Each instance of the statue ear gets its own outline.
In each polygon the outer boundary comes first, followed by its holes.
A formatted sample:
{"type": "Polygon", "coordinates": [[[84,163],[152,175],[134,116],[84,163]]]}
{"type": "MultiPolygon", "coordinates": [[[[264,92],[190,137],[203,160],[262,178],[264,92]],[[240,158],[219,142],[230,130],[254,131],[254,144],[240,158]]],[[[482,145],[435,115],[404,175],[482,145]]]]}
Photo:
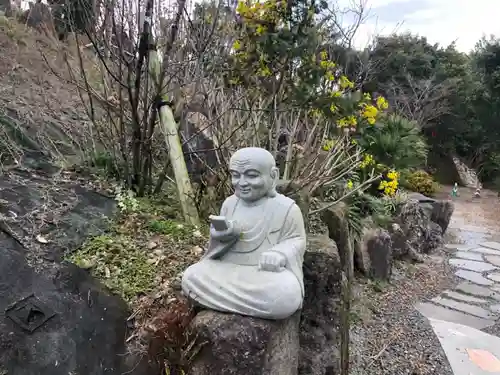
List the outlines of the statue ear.
{"type": "Polygon", "coordinates": [[[277,194],[276,187],[278,182],[279,176],[279,169],[276,167],[272,167],[270,173],[270,174],[272,181],[271,187],[268,195],[271,197],[275,197],[277,194]]]}

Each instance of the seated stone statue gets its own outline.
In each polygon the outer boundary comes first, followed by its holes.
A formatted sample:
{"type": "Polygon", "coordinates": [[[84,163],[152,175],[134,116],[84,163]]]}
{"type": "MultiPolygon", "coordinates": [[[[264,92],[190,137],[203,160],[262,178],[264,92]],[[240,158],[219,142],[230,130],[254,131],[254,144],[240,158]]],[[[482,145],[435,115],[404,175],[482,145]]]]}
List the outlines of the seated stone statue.
{"type": "Polygon", "coordinates": [[[306,234],[301,210],[293,200],[275,192],[279,174],[274,157],[265,149],[249,147],[238,150],[230,159],[231,180],[235,193],[224,201],[218,220],[225,219],[226,226],[217,230],[214,222],[211,226],[209,247],[200,261],[186,269],[183,275],[182,286],[184,294],[206,308],[226,312],[268,319],[283,319],[292,315],[301,308],[304,295],[303,273],[302,268],[306,242],[306,234]]]}

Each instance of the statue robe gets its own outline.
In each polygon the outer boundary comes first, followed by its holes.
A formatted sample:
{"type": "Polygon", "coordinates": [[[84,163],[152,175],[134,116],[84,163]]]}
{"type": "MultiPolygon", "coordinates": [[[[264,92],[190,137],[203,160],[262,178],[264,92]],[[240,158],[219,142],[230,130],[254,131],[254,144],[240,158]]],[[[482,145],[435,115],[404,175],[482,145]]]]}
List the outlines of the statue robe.
{"type": "Polygon", "coordinates": [[[304,295],[303,273],[302,266],[306,243],[306,235],[301,211],[294,201],[278,193],[276,196],[267,198],[261,206],[255,208],[257,213],[263,211],[257,221],[249,215],[249,208],[234,195],[226,199],[221,209],[221,216],[225,216],[230,220],[235,220],[242,228],[242,238],[224,243],[211,239],[209,248],[202,260],[188,268],[183,275],[183,289],[186,294],[205,307],[216,310],[270,319],[282,319],[288,317],[301,308],[304,295]],[[260,256],[266,251],[275,251],[281,253],[286,260],[285,268],[279,272],[262,271],[258,267],[260,256]]]}

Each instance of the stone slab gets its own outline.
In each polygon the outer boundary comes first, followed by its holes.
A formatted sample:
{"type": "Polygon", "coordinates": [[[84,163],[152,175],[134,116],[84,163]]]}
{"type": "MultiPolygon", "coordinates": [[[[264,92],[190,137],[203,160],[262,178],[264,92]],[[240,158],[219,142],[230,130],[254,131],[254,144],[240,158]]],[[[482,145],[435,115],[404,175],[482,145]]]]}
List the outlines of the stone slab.
{"type": "Polygon", "coordinates": [[[488,278],[493,281],[496,282],[500,283],[500,273],[490,273],[492,274],[488,274],[487,277],[488,278]]]}
{"type": "Polygon", "coordinates": [[[493,320],[484,319],[473,316],[457,311],[446,308],[432,303],[425,302],[423,303],[418,303],[415,308],[424,316],[429,319],[437,319],[455,323],[467,325],[474,328],[478,329],[482,329],[486,328],[495,324],[493,320]]]}
{"type": "MultiPolygon", "coordinates": [[[[468,251],[458,251],[452,255],[456,256],[454,257],[465,259],[477,261],[483,261],[483,255],[480,253],[476,253],[468,251]]],[[[499,266],[500,268],[500,265],[496,265],[499,266]]]]}
{"type": "Polygon", "coordinates": [[[492,362],[497,362],[500,358],[500,338],[485,333],[466,325],[441,320],[429,319],[432,327],[439,339],[453,371],[454,375],[488,375],[500,373],[491,366],[492,362]],[[487,367],[488,361],[474,361],[470,354],[475,350],[484,351],[490,353],[492,360],[489,368],[487,367]]]}
{"type": "Polygon", "coordinates": [[[493,304],[495,305],[491,305],[490,308],[491,311],[498,314],[499,312],[500,314],[500,304],[493,304]]]}
{"type": "Polygon", "coordinates": [[[432,298],[432,302],[455,310],[461,311],[461,312],[485,319],[494,319],[495,317],[491,312],[481,307],[465,303],[442,297],[437,297],[433,299],[432,298]]]}
{"type": "Polygon", "coordinates": [[[500,292],[496,291],[492,289],[469,282],[461,282],[454,288],[463,293],[478,297],[496,299],[494,300],[500,301],[500,292]]]}
{"type": "Polygon", "coordinates": [[[467,303],[484,304],[488,302],[487,300],[462,293],[456,291],[448,290],[447,290],[442,293],[446,296],[446,297],[463,302],[467,303]]]}
{"type": "Polygon", "coordinates": [[[488,241],[490,242],[484,242],[480,244],[480,246],[492,249],[499,251],[500,251],[500,243],[496,242],[488,241]]]}
{"type": "Polygon", "coordinates": [[[465,270],[460,269],[455,272],[455,275],[471,282],[479,285],[490,286],[494,284],[494,282],[484,277],[480,274],[476,272],[465,270]]]}
{"type": "Polygon", "coordinates": [[[490,263],[498,267],[500,267],[500,256],[490,255],[484,255],[484,258],[490,263]]]}
{"type": "Polygon", "coordinates": [[[500,256],[500,251],[484,247],[475,247],[469,250],[468,251],[481,253],[483,254],[487,254],[500,256]]]}
{"type": "Polygon", "coordinates": [[[446,244],[445,243],[444,248],[448,250],[467,251],[472,249],[473,247],[473,246],[461,244],[446,244]]]}
{"type": "Polygon", "coordinates": [[[461,269],[473,271],[482,273],[483,272],[492,271],[497,269],[497,267],[496,267],[491,264],[484,262],[470,260],[464,259],[457,259],[453,258],[455,259],[450,259],[449,263],[454,266],[461,268],[461,269]]]}

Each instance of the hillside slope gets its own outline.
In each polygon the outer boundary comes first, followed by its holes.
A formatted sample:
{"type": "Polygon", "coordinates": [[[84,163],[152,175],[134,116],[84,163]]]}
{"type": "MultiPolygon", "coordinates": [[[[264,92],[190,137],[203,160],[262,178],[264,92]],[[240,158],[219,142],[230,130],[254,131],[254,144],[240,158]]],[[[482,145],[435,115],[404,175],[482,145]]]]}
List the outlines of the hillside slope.
{"type": "Polygon", "coordinates": [[[67,68],[63,58],[63,48],[55,41],[10,19],[0,15],[0,159],[4,165],[37,158],[42,154],[54,161],[64,155],[75,155],[80,145],[86,129],[86,112],[75,86],[56,76],[53,71],[63,76],[67,75],[67,68]]]}

